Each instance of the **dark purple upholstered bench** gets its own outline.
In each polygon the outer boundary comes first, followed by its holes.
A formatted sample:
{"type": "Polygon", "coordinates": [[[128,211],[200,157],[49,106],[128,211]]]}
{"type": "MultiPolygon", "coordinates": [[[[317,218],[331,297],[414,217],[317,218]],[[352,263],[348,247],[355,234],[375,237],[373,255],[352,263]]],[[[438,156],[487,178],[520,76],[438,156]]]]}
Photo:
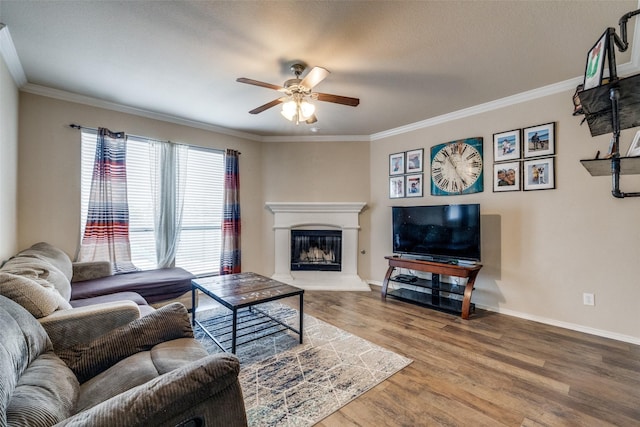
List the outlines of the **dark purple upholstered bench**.
{"type": "Polygon", "coordinates": [[[193,274],[181,268],[172,268],[160,269],[118,274],[72,283],[71,300],[81,304],[78,300],[97,297],[120,292],[135,292],[144,298],[151,306],[158,307],[174,301],[181,301],[189,310],[191,306],[191,280],[195,278],[193,274]]]}

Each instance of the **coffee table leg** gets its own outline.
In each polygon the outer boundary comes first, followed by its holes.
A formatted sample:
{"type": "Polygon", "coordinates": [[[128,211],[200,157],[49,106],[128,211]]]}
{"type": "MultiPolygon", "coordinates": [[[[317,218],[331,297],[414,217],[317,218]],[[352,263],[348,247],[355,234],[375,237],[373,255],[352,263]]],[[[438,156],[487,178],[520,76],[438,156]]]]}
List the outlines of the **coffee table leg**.
{"type": "Polygon", "coordinates": [[[303,342],[303,293],[300,293],[299,309],[299,313],[300,317],[299,320],[299,341],[301,345],[303,342]]]}
{"type": "Polygon", "coordinates": [[[197,292],[196,288],[192,286],[192,299],[191,297],[192,303],[192,326],[195,326],[196,314],[196,292],[197,292]]]}
{"type": "Polygon", "coordinates": [[[237,309],[234,308],[233,311],[232,335],[232,344],[231,353],[235,354],[236,352],[236,345],[237,325],[237,309]]]}

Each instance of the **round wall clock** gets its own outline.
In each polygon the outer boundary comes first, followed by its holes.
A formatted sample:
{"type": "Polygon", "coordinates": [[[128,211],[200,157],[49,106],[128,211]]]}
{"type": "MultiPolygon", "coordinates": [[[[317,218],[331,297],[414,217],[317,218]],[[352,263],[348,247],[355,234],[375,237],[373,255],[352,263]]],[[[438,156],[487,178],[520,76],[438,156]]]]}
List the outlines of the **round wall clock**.
{"type": "Polygon", "coordinates": [[[436,145],[431,148],[431,194],[436,196],[445,195],[456,195],[483,192],[483,137],[477,137],[436,145]]]}

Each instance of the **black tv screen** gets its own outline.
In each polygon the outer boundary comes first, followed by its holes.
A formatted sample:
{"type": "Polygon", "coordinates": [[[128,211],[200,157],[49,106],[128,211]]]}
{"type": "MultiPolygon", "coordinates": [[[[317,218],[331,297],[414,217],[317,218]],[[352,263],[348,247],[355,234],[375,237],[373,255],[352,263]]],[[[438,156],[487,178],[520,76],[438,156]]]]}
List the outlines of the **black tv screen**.
{"type": "Polygon", "coordinates": [[[480,227],[480,204],[459,204],[452,205],[416,206],[392,207],[393,231],[393,252],[400,254],[409,254],[423,259],[439,261],[463,260],[480,261],[481,252],[480,227]]]}

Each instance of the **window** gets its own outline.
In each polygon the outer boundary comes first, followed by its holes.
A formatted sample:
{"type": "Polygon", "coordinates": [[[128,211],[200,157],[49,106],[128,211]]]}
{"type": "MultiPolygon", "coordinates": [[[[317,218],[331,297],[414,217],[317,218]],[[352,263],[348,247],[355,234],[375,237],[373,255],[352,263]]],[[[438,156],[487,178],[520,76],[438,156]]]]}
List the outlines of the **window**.
{"type": "MultiPolygon", "coordinates": [[[[221,247],[221,228],[223,209],[224,171],[224,155],[222,151],[189,146],[186,167],[187,171],[180,238],[174,264],[200,276],[218,273],[221,247]]],[[[127,141],[127,185],[130,228],[129,230],[133,265],[143,270],[153,269],[157,267],[155,250],[154,217],[151,176],[152,170],[150,151],[151,141],[143,138],[128,136],[127,141]]],[[[82,178],[81,182],[82,204],[81,228],[83,233],[86,219],[96,143],[96,132],[82,130],[82,178]]]]}

